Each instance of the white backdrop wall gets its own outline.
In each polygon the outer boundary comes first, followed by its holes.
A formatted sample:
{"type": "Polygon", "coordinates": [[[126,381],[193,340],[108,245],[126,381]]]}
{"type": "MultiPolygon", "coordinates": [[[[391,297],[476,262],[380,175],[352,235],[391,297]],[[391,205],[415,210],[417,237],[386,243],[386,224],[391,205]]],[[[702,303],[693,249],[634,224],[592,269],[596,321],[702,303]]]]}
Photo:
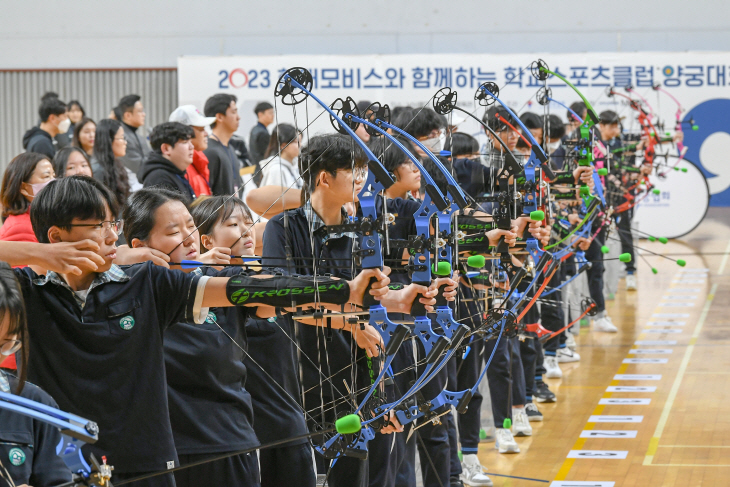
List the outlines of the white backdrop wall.
{"type": "Polygon", "coordinates": [[[344,1],[340,0],[285,0],[264,2],[249,0],[127,0],[118,3],[107,0],[39,0],[3,1],[0,19],[0,69],[41,68],[90,68],[175,67],[177,56],[186,55],[370,54],[425,53],[599,52],[714,50],[730,46],[730,20],[726,3],[719,0],[698,0],[690,3],[678,0],[616,0],[606,3],[577,0],[454,0],[447,2],[436,0],[405,1],[397,0],[344,1]]]}
{"type": "MultiPolygon", "coordinates": [[[[201,108],[210,95],[221,92],[236,94],[242,119],[239,132],[245,139],[255,122],[253,106],[261,100],[274,103],[274,88],[281,73],[288,67],[301,66],[310,70],[314,79],[312,92],[329,105],[338,97],[417,107],[431,106],[430,99],[441,88],[450,87],[458,92],[459,106],[481,117],[485,110],[474,102],[475,91],[484,81],[492,81],[501,88],[500,98],[517,112],[531,111],[541,114],[546,110],[535,102],[537,89],[543,85],[530,74],[530,63],[541,56],[552,69],[565,76],[581,90],[599,113],[605,110],[615,110],[622,118],[625,131],[639,131],[636,116],[623,98],[605,96],[606,88],[614,87],[623,94],[626,86],[631,85],[649,104],[668,130],[674,130],[677,106],[667,95],[652,90],[657,84],[677,98],[684,108],[681,116],[683,120],[695,119],[697,131],[685,124],[686,158],[700,168],[707,178],[713,205],[730,207],[730,52],[643,52],[639,53],[506,54],[434,54],[359,56],[315,56],[297,55],[283,56],[181,57],[178,64],[179,99],[181,104],[193,104],[201,108]]],[[[297,107],[296,112],[278,101],[276,123],[296,121],[300,131],[307,125],[307,106],[312,124],[304,136],[333,131],[327,116],[319,116],[322,108],[311,101],[297,107]]],[[[548,79],[554,100],[567,104],[578,100],[578,96],[560,80],[548,79]]],[[[467,118],[458,129],[483,139],[483,129],[467,118]]],[[[566,109],[551,103],[549,110],[566,120],[566,109]]],[[[666,191],[655,204],[663,204],[672,194],[666,191]]],[[[676,149],[666,146],[659,153],[676,154],[676,149]]],[[[457,114],[453,124],[467,117],[457,114]]]]}

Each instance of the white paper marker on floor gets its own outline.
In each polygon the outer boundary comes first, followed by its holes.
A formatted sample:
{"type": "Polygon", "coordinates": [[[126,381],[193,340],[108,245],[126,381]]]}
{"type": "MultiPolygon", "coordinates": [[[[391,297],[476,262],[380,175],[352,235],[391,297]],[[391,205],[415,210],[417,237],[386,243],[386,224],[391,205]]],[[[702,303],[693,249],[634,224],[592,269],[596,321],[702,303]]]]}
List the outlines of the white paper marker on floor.
{"type": "Polygon", "coordinates": [[[662,334],[680,334],[684,330],[675,328],[671,329],[661,329],[658,328],[654,329],[645,329],[641,331],[645,333],[662,334]]]}
{"type": "Polygon", "coordinates": [[[605,392],[655,392],[657,388],[656,386],[608,386],[605,392]]]}
{"type": "Polygon", "coordinates": [[[652,399],[644,398],[603,398],[599,400],[599,405],[649,405],[652,399]]]}
{"type": "Polygon", "coordinates": [[[648,326],[684,326],[686,323],[686,321],[661,321],[658,320],[654,321],[650,321],[646,322],[647,327],[648,326]]]}
{"type": "Polygon", "coordinates": [[[571,450],[566,458],[578,458],[601,459],[626,459],[628,451],[619,451],[597,450],[571,450]]]}
{"type": "Polygon", "coordinates": [[[633,343],[636,345],[646,345],[644,346],[653,345],[676,345],[678,341],[674,340],[638,340],[633,343]]]}
{"type": "Polygon", "coordinates": [[[643,419],[643,416],[611,415],[594,415],[589,417],[588,423],[641,423],[643,419]]]}
{"type": "Polygon", "coordinates": [[[661,380],[662,375],[658,374],[617,374],[614,376],[614,380],[661,380]]]}
{"type": "Polygon", "coordinates": [[[627,353],[632,354],[640,355],[651,354],[672,354],[674,349],[632,349],[627,353]]]}
{"type": "Polygon", "coordinates": [[[623,363],[628,364],[666,364],[669,360],[665,358],[627,358],[623,360],[623,363]]]}
{"type": "Polygon", "coordinates": [[[637,434],[637,430],[583,430],[580,436],[582,438],[636,438],[637,434]]]}
{"type": "Polygon", "coordinates": [[[691,315],[688,313],[655,313],[651,315],[653,319],[655,317],[660,318],[687,318],[691,315]]]}

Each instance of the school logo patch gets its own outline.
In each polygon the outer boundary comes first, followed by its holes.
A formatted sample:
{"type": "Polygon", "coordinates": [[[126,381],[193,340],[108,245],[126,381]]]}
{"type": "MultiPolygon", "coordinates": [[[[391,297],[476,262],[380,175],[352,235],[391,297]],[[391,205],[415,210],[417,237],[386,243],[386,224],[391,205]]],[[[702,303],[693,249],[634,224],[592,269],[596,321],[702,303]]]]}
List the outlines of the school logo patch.
{"type": "Polygon", "coordinates": [[[249,296],[249,293],[247,289],[241,289],[239,290],[234,292],[231,296],[231,301],[236,304],[241,304],[248,300],[249,296]]]}
{"type": "Polygon", "coordinates": [[[208,323],[212,324],[217,322],[217,317],[215,313],[211,312],[209,312],[205,320],[205,323],[208,323]]]}
{"type": "Polygon", "coordinates": [[[17,466],[23,465],[25,463],[26,457],[25,453],[21,449],[17,448],[12,448],[9,452],[9,459],[12,465],[17,466]]]}
{"type": "Polygon", "coordinates": [[[131,316],[126,316],[122,318],[121,318],[119,323],[120,327],[124,330],[129,330],[133,328],[135,324],[135,319],[131,316]]]}

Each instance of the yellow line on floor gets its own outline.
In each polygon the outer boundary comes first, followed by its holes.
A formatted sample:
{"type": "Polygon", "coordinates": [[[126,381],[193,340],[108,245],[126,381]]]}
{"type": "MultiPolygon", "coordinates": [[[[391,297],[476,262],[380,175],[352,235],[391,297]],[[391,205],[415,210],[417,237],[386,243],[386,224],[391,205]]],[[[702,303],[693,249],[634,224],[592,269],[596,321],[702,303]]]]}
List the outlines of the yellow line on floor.
{"type": "MultiPolygon", "coordinates": [[[[565,480],[576,459],[572,458],[567,458],[559,470],[554,480],[558,481],[565,480]]],[[[581,450],[586,442],[586,438],[578,438],[571,450],[581,450]]],[[[605,408],[605,405],[597,405],[593,412],[590,414],[593,416],[601,415],[605,408]]],[[[616,373],[619,374],[624,374],[628,367],[628,364],[622,364],[616,373]]],[[[591,430],[595,428],[595,423],[589,421],[584,428],[584,430],[591,430]]],[[[612,393],[606,391],[602,396],[602,398],[612,398],[612,393]]],[[[619,385],[620,381],[612,380],[609,386],[614,386],[619,385]]]]}
{"type": "Polygon", "coordinates": [[[722,261],[718,271],[718,275],[722,275],[726,266],[728,259],[730,255],[730,242],[729,242],[725,252],[725,254],[722,261]]]}
{"type": "Polygon", "coordinates": [[[686,350],[668,397],[666,401],[654,434],[650,441],[648,449],[642,465],[651,465],[658,446],[659,441],[665,427],[674,402],[688,365],[696,343],[709,311],[713,299],[718,286],[718,284],[713,284],[701,314],[686,350]]]}

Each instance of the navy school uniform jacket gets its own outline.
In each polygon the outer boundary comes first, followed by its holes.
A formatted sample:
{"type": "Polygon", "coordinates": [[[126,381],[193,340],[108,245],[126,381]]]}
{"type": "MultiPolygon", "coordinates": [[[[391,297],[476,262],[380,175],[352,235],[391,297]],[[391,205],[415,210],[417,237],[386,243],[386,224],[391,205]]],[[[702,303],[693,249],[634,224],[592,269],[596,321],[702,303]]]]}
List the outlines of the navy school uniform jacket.
{"type": "MultiPolygon", "coordinates": [[[[248,346],[244,327],[249,313],[254,314],[255,308],[236,307],[210,308],[204,323],[199,325],[191,323],[179,323],[165,331],[164,344],[170,418],[177,454],[195,454],[229,452],[255,447],[259,444],[253,429],[253,411],[250,396],[246,389],[247,368],[243,361],[244,353],[236,344],[245,350],[248,346]]],[[[228,277],[241,274],[241,267],[230,266],[220,271],[210,267],[203,267],[195,271],[202,275],[228,277]]]]}
{"type": "Polygon", "coordinates": [[[473,197],[480,196],[485,193],[491,192],[492,181],[491,168],[481,164],[479,160],[462,158],[454,160],[453,165],[456,180],[465,193],[473,197]]]}
{"type": "Polygon", "coordinates": [[[13,269],[21,286],[27,311],[31,353],[28,368],[29,379],[50,393],[62,409],[97,422],[100,430],[98,443],[84,446],[85,455],[91,452],[99,459],[105,454],[117,473],[157,471],[178,463],[169,418],[162,333],[171,325],[181,322],[204,321],[199,318],[202,289],[201,276],[163,268],[149,262],[121,268],[113,265],[110,271],[98,275],[90,288],[83,308],[75,293],[54,272],[40,277],[29,268],[13,269]]]}
{"type": "MultiPolygon", "coordinates": [[[[57,428],[47,423],[0,408],[0,459],[16,485],[25,484],[40,487],[54,487],[71,481],[71,472],[60,457],[56,453],[56,447],[61,440],[61,434],[57,428]]],[[[58,407],[53,398],[34,384],[27,382],[20,396],[53,407],[58,407]]],[[[16,391],[19,382],[16,376],[0,370],[0,383],[6,379],[10,391],[16,391]]]]}
{"type": "MultiPolygon", "coordinates": [[[[298,325],[298,335],[302,356],[299,361],[304,392],[304,408],[316,412],[324,397],[325,403],[348,396],[344,383],[359,390],[369,385],[370,381],[366,354],[358,347],[348,331],[333,330],[331,339],[326,338],[326,331],[321,327],[298,325]]],[[[327,274],[344,279],[351,279],[352,250],[354,234],[347,233],[326,237],[315,232],[313,249],[310,237],[310,227],[305,208],[300,208],[275,216],[267,225],[263,238],[263,265],[281,268],[290,274],[313,275],[314,264],[311,256],[318,258],[317,269],[319,275],[327,274]],[[291,252],[293,266],[287,270],[287,251],[291,252]]],[[[411,216],[418,203],[396,199],[388,201],[388,212],[411,216]]],[[[335,412],[336,416],[348,411],[349,405],[341,405],[335,412]]]]}
{"type": "MultiPolygon", "coordinates": [[[[246,333],[249,345],[248,355],[243,358],[248,371],[247,388],[251,395],[254,413],[254,428],[257,436],[263,444],[308,433],[304,412],[302,411],[297,350],[292,340],[295,339],[295,323],[287,316],[265,319],[250,317],[246,324],[246,333]]],[[[281,447],[307,443],[308,439],[304,438],[281,446],[281,447]]]]}

